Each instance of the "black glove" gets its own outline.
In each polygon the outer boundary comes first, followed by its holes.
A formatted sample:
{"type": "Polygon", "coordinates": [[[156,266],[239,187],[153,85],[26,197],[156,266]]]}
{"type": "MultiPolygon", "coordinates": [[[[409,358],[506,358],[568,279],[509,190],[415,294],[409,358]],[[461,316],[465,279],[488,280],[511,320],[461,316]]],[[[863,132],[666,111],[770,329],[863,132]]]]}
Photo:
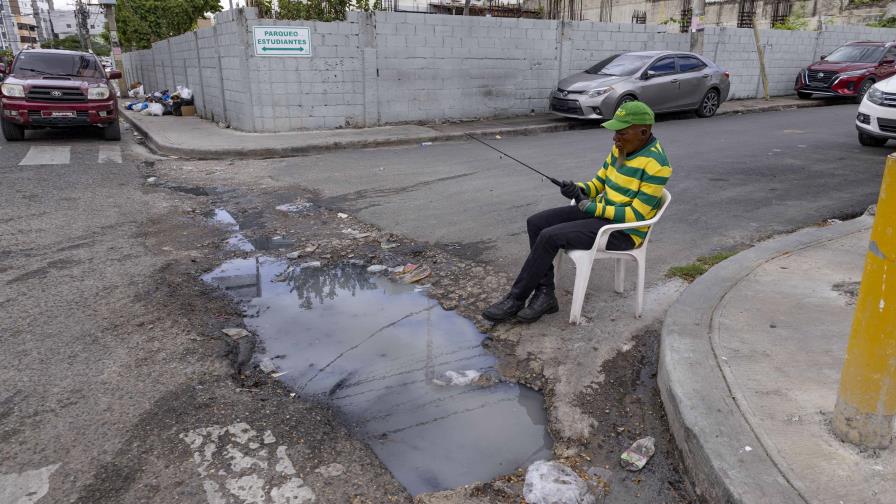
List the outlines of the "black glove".
{"type": "Polygon", "coordinates": [[[570,199],[578,199],[582,194],[581,188],[578,185],[571,181],[561,181],[561,193],[565,198],[570,199]]]}

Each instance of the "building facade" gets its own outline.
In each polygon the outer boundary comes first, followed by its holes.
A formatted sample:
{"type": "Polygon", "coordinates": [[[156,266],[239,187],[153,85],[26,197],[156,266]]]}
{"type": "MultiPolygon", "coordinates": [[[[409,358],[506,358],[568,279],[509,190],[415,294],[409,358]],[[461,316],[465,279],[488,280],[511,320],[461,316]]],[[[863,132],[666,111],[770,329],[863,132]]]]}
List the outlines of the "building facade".
{"type": "MultiPolygon", "coordinates": [[[[51,14],[52,24],[56,38],[64,38],[68,36],[78,36],[78,30],[75,10],[54,10],[51,14]]],[[[91,36],[98,36],[103,33],[106,21],[104,11],[101,6],[93,5],[85,6],[88,14],[87,28],[91,36]]]]}
{"type": "MultiPolygon", "coordinates": [[[[878,1],[820,0],[705,0],[704,24],[708,26],[741,27],[751,27],[754,18],[758,28],[768,28],[785,21],[791,16],[805,23],[805,29],[817,29],[820,24],[847,25],[862,25],[881,19],[896,6],[896,2],[878,1]]],[[[628,23],[667,24],[672,32],[676,27],[685,32],[690,25],[693,0],[582,0],[583,19],[595,21],[628,23]]]]}
{"type": "Polygon", "coordinates": [[[52,0],[0,0],[0,49],[11,50],[15,53],[25,48],[34,47],[40,47],[41,43],[53,39],[53,31],[51,19],[52,6],[52,0]]]}

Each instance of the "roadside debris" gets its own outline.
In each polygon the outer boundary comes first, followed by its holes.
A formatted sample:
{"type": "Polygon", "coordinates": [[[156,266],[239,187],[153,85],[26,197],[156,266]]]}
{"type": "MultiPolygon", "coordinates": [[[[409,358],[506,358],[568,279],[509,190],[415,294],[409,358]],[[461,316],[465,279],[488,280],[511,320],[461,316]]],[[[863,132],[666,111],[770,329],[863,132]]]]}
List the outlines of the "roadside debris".
{"type": "Polygon", "coordinates": [[[301,268],[317,268],[321,267],[321,262],[319,261],[313,261],[309,262],[303,263],[298,266],[301,268]]]}
{"type": "Polygon", "coordinates": [[[337,217],[341,219],[345,219],[349,217],[347,214],[341,213],[337,213],[337,217]]]}
{"type": "Polygon", "coordinates": [[[151,184],[155,184],[158,180],[158,178],[153,176],[146,179],[146,183],[151,184]]]}
{"type": "Polygon", "coordinates": [[[240,328],[226,328],[221,330],[222,332],[233,339],[236,340],[249,335],[250,333],[244,329],[240,328]]]}
{"type": "Polygon", "coordinates": [[[476,370],[468,370],[459,372],[452,371],[448,371],[444,374],[443,379],[433,379],[433,383],[440,386],[466,386],[471,384],[481,376],[480,372],[476,370]]]}
{"type": "Polygon", "coordinates": [[[299,213],[304,212],[312,208],[314,204],[307,202],[299,202],[297,203],[285,204],[275,207],[276,210],[281,211],[287,213],[299,213]]]}
{"type": "Polygon", "coordinates": [[[530,465],[526,473],[523,496],[528,504],[596,504],[596,500],[584,480],[577,475],[572,469],[558,462],[538,461],[530,465]]]}
{"type": "Polygon", "coordinates": [[[300,252],[296,251],[292,252],[291,252],[286,255],[287,259],[293,260],[299,258],[301,254],[300,252]]]}
{"type": "Polygon", "coordinates": [[[324,466],[320,467],[313,472],[315,472],[320,474],[325,477],[331,478],[332,477],[337,477],[341,475],[345,472],[345,467],[338,463],[334,463],[324,466]]]}
{"type": "Polygon", "coordinates": [[[621,463],[624,468],[630,471],[639,471],[646,465],[655,452],[655,439],[649,436],[638,440],[627,450],[621,456],[621,463]]]}
{"type": "Polygon", "coordinates": [[[276,366],[273,361],[269,358],[259,361],[259,369],[266,373],[271,373],[277,370],[276,366]]]}
{"type": "Polygon", "coordinates": [[[394,248],[399,246],[401,244],[394,242],[386,241],[382,241],[380,245],[382,249],[386,250],[394,248]]]}
{"type": "Polygon", "coordinates": [[[607,484],[611,479],[613,474],[611,470],[597,466],[595,466],[588,469],[587,473],[588,475],[601,480],[607,484]]]}
{"type": "Polygon", "coordinates": [[[388,269],[386,266],[382,265],[372,265],[367,268],[367,272],[372,273],[379,273],[384,271],[388,269]]]}
{"type": "Polygon", "coordinates": [[[348,228],[350,229],[342,229],[341,232],[355,239],[361,239],[366,238],[372,236],[372,233],[367,232],[363,232],[348,228]]]}
{"type": "Polygon", "coordinates": [[[400,271],[396,274],[396,279],[403,283],[408,284],[414,283],[425,278],[430,277],[432,273],[429,267],[425,266],[420,266],[409,263],[400,271]]]}

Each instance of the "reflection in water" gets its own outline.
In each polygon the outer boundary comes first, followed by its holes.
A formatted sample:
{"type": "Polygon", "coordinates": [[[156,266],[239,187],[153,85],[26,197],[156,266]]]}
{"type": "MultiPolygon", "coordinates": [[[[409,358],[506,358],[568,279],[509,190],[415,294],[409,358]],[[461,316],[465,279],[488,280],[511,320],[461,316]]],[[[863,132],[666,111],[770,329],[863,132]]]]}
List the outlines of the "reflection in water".
{"type": "Polygon", "coordinates": [[[532,390],[503,382],[492,386],[437,386],[433,381],[448,371],[473,370],[495,374],[495,359],[481,347],[482,336],[468,320],[445,310],[410,286],[395,283],[382,276],[371,276],[362,266],[346,265],[330,268],[305,266],[288,270],[285,262],[262,258],[229,261],[203,278],[245,302],[246,325],[262,338],[264,349],[255,358],[272,361],[282,375],[279,379],[304,396],[330,402],[359,437],[367,441],[387,467],[412,494],[451,488],[477,481],[485,481],[542,458],[550,458],[552,442],[547,430],[542,397],[532,390]]]}
{"type": "Polygon", "coordinates": [[[302,267],[291,270],[287,278],[298,298],[300,307],[307,310],[312,309],[315,301],[321,306],[325,300],[331,301],[336,299],[338,295],[347,293],[354,297],[358,290],[372,290],[378,287],[365,272],[363,266],[351,265],[345,265],[338,268],[302,267]]]}

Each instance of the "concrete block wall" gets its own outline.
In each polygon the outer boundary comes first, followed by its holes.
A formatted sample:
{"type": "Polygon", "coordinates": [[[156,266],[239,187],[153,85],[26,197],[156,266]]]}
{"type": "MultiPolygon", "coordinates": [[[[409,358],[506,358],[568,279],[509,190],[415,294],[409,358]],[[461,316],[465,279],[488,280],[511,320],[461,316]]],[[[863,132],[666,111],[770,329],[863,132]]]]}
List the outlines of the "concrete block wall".
{"type": "MultiPolygon", "coordinates": [[[[216,14],[214,26],[155,43],[152,49],[127,53],[124,57],[127,80],[141,80],[149,91],[186,85],[195,91],[198,114],[205,118],[225,122],[238,130],[264,132],[370,126],[408,122],[427,122],[509,116],[546,111],[548,95],[562,77],[583,70],[610,55],[627,51],[656,50],[689,50],[690,34],[669,33],[667,26],[438,15],[388,12],[364,13],[352,12],[342,22],[285,21],[257,19],[254,9],[239,9],[216,14]],[[312,35],[312,57],[255,57],[251,32],[253,26],[308,26],[312,35]]],[[[845,42],[861,39],[896,40],[896,29],[833,26],[819,32],[760,30],[771,96],[792,94],[793,81],[800,69],[845,42]]],[[[707,27],[703,53],[732,74],[731,99],[762,96],[762,89],[753,31],[749,29],[707,27]]]]}
{"type": "Polygon", "coordinates": [[[557,47],[557,21],[484,17],[469,17],[385,12],[377,12],[375,18],[376,66],[379,72],[378,107],[380,122],[428,121],[518,115],[545,109],[547,93],[555,85],[558,72],[557,47]]]}
{"type": "Polygon", "coordinates": [[[287,58],[273,57],[255,57],[251,39],[247,45],[247,66],[244,60],[243,75],[248,68],[250,96],[253,100],[255,123],[252,131],[280,131],[365,126],[365,99],[363,69],[363,56],[361,48],[361,24],[370,18],[358,13],[352,13],[344,22],[286,21],[263,19],[248,20],[248,34],[256,26],[301,26],[310,28],[312,56],[287,58]]]}

